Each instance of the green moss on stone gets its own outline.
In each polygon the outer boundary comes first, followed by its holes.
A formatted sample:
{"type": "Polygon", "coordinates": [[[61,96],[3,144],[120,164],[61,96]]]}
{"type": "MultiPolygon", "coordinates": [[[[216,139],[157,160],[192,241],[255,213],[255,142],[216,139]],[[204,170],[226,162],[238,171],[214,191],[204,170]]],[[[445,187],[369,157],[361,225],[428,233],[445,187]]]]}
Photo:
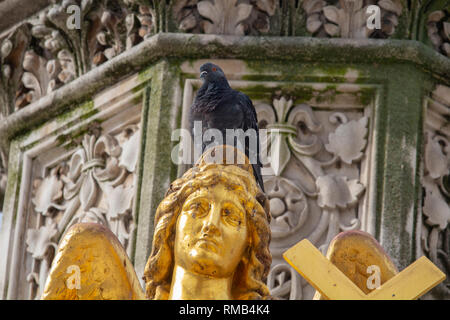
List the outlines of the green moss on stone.
{"type": "Polygon", "coordinates": [[[76,107],[75,108],[71,107],[66,108],[68,111],[60,114],[53,119],[56,122],[61,123],[65,123],[71,120],[71,119],[78,118],[79,113],[81,117],[80,118],[85,119],[92,115],[96,113],[96,111],[94,108],[94,101],[90,100],[83,103],[76,107]]]}

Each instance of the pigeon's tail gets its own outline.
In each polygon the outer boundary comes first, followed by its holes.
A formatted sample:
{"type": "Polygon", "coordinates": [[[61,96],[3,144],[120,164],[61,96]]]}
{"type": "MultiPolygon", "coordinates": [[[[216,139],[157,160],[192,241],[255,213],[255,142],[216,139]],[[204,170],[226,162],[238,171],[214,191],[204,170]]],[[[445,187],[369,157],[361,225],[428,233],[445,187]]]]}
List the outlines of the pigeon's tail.
{"type": "Polygon", "coordinates": [[[261,168],[260,164],[252,164],[252,166],[255,178],[261,189],[264,193],[265,193],[263,181],[261,173],[261,168]]]}

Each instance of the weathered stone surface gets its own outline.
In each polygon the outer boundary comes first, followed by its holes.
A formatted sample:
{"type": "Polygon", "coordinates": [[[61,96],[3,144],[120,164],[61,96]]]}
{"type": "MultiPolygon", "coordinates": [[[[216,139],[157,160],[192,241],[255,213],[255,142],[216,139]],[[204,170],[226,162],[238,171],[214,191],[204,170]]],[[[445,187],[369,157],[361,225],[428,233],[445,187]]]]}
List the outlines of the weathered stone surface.
{"type": "Polygon", "coordinates": [[[302,2],[302,6],[307,15],[306,26],[308,32],[317,36],[324,37],[363,38],[387,38],[393,35],[399,23],[399,18],[405,11],[400,0],[383,0],[379,1],[349,0],[332,1],[320,0],[306,0],[302,2]],[[367,10],[370,5],[376,5],[380,10],[380,19],[383,21],[381,29],[369,29],[367,26],[368,17],[367,10]]]}
{"type": "Polygon", "coordinates": [[[31,1],[27,0],[5,0],[0,2],[0,32],[26,19],[40,10],[48,6],[51,2],[51,0],[35,0],[31,1]]]}
{"type": "Polygon", "coordinates": [[[450,12],[447,10],[438,10],[430,13],[427,20],[427,33],[430,40],[435,48],[440,52],[450,58],[450,12]]]}
{"type": "MultiPolygon", "coordinates": [[[[449,182],[450,168],[450,124],[449,120],[450,112],[450,87],[439,84],[426,100],[426,112],[425,116],[423,169],[422,178],[423,199],[421,211],[422,215],[418,217],[419,224],[416,231],[417,243],[417,256],[425,254],[448,275],[450,271],[450,249],[449,244],[450,238],[450,186],[449,182]]],[[[447,299],[450,295],[450,283],[448,277],[445,281],[425,297],[432,299],[447,299]]]]}
{"type": "MultiPolygon", "coordinates": [[[[419,24],[418,17],[412,16],[413,8],[407,6],[400,0],[354,0],[326,1],[306,0],[298,2],[279,2],[272,0],[245,1],[212,0],[194,1],[178,0],[146,3],[135,0],[106,0],[96,1],[66,0],[57,1],[39,12],[24,10],[36,14],[29,17],[24,14],[22,21],[2,35],[3,78],[0,97],[4,100],[2,113],[7,115],[27,105],[131,48],[150,36],[160,32],[185,32],[227,35],[276,36],[307,36],[353,38],[393,38],[415,40],[409,27],[419,24]],[[367,8],[372,5],[380,8],[381,29],[368,29],[367,24],[367,8]],[[76,5],[80,11],[81,33],[67,24],[73,17],[69,9],[76,5]],[[28,29],[20,44],[10,40],[22,29],[28,29]]],[[[445,55],[448,50],[448,14],[443,10],[430,13],[427,28],[429,41],[445,55]]],[[[8,15],[13,9],[4,9],[4,15],[8,15]]],[[[17,0],[18,6],[23,5],[23,1],[17,0]]]]}
{"type": "Polygon", "coordinates": [[[106,90],[95,95],[89,103],[82,104],[65,114],[55,117],[49,117],[45,123],[15,140],[17,144],[11,148],[11,155],[15,163],[20,164],[20,169],[13,166],[9,173],[9,181],[4,208],[5,214],[0,235],[1,250],[4,255],[0,264],[0,290],[6,298],[39,299],[60,240],[71,225],[81,222],[88,222],[101,224],[109,228],[117,237],[131,258],[133,257],[137,224],[137,215],[135,205],[139,182],[137,175],[140,156],[141,124],[144,91],[140,86],[144,83],[135,75],[106,90]],[[10,238],[8,230],[17,230],[15,238],[10,238]],[[22,178],[11,176],[15,170],[22,178]],[[10,268],[15,265],[20,267],[10,268]]]}
{"type": "Polygon", "coordinates": [[[120,58],[114,59],[100,66],[80,79],[75,80],[59,90],[52,92],[26,108],[13,114],[0,124],[0,144],[4,146],[9,137],[27,127],[35,125],[49,114],[54,114],[55,110],[81,100],[99,90],[112,84],[125,74],[129,74],[141,70],[143,65],[156,62],[158,59],[183,57],[190,58],[205,58],[216,55],[226,58],[239,58],[244,59],[251,56],[253,60],[268,59],[279,59],[287,61],[322,62],[337,63],[347,61],[355,63],[380,63],[386,60],[411,63],[420,66],[445,79],[450,77],[450,64],[449,60],[417,42],[413,42],[397,40],[372,40],[330,39],[267,37],[247,37],[207,35],[172,34],[159,34],[151,37],[131,50],[122,54],[120,58]]]}

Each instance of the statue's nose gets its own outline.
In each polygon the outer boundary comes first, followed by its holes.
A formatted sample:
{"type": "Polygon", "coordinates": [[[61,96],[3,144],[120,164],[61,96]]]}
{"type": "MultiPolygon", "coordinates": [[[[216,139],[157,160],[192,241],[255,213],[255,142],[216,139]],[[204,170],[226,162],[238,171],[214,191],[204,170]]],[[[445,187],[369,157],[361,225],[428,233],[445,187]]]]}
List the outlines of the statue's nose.
{"type": "Polygon", "coordinates": [[[203,226],[203,230],[205,233],[212,234],[220,234],[220,221],[221,213],[220,214],[221,209],[220,206],[212,205],[211,209],[207,217],[204,222],[203,226]]]}

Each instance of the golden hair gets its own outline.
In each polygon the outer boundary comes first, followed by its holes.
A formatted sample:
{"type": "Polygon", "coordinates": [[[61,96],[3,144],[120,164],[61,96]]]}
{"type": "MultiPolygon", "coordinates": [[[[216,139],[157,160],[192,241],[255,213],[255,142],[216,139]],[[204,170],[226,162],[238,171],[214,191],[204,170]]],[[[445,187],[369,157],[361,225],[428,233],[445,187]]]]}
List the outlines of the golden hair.
{"type": "Polygon", "coordinates": [[[192,193],[200,188],[212,186],[221,183],[240,195],[245,200],[243,204],[246,211],[248,234],[248,245],[234,274],[232,290],[232,297],[237,300],[249,300],[270,298],[268,289],[265,283],[272,259],[269,249],[271,235],[269,226],[270,214],[266,212],[260,202],[266,201],[265,197],[259,190],[252,173],[237,166],[224,165],[212,163],[194,167],[186,172],[183,176],[172,183],[163,200],[158,207],[155,218],[155,229],[151,254],[147,262],[144,273],[144,277],[146,284],[146,295],[148,299],[164,300],[168,298],[171,284],[174,265],[174,245],[176,224],[184,202],[192,193]]]}

